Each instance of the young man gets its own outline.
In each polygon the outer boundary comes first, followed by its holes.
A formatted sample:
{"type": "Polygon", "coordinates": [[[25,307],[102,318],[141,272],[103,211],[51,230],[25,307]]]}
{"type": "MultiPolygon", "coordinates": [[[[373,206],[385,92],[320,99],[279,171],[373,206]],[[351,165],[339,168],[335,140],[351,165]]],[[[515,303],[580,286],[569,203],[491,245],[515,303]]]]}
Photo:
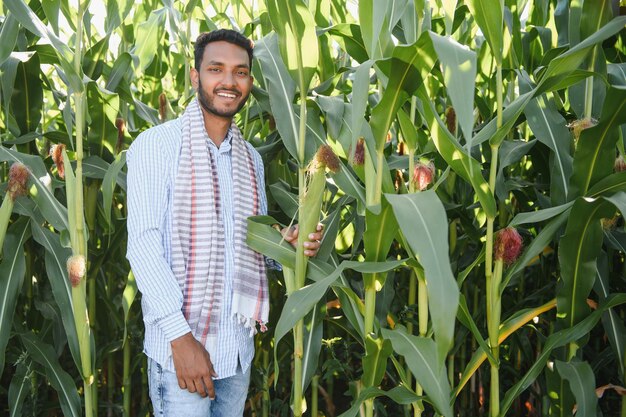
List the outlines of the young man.
{"type": "MultiPolygon", "coordinates": [[[[148,130],[139,135],[128,151],[128,257],[142,295],[142,305],[145,328],[144,350],[148,358],[150,394],[156,416],[241,417],[248,389],[251,362],[254,355],[253,335],[257,326],[264,330],[269,306],[264,257],[245,245],[247,216],[267,213],[262,160],[254,148],[243,139],[232,118],[244,106],[254,82],[251,75],[252,45],[248,39],[233,30],[218,30],[198,36],[195,46],[195,67],[191,71],[191,81],[198,94],[181,117],[148,130]]],[[[309,236],[305,253],[311,257],[317,253],[322,235],[320,231],[309,236]]],[[[297,241],[297,229],[283,232],[286,240],[295,245],[297,241]]]]}

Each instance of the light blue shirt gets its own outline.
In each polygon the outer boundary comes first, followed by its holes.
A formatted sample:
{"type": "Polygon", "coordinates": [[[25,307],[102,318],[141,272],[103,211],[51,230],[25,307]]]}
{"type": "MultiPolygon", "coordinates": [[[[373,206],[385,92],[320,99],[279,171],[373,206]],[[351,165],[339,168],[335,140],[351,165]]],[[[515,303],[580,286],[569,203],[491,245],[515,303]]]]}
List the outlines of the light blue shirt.
{"type": "MultiPolygon", "coordinates": [[[[181,145],[182,127],[180,120],[176,119],[145,131],[136,138],[127,153],[128,178],[128,242],[127,257],[130,262],[138,287],[142,294],[142,306],[145,329],[144,353],[169,370],[175,372],[171,355],[171,341],[189,332],[190,328],[182,313],[183,294],[171,268],[172,255],[171,240],[173,192],[181,145]]],[[[253,338],[248,331],[230,315],[232,300],[232,275],[234,267],[234,231],[231,139],[230,132],[219,148],[207,137],[207,148],[216,163],[222,204],[222,219],[224,226],[225,249],[224,268],[224,292],[215,351],[208,351],[219,380],[235,375],[239,362],[244,372],[249,368],[254,355],[253,338]]],[[[264,171],[261,157],[251,144],[246,143],[254,158],[260,202],[260,214],[267,214],[267,204],[264,186],[264,171]]]]}

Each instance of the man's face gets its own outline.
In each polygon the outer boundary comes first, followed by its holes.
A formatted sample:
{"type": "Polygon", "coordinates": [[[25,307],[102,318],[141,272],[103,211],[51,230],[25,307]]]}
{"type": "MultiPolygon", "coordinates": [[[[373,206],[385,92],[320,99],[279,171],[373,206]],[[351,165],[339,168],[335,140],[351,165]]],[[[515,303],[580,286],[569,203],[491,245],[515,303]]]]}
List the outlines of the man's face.
{"type": "Polygon", "coordinates": [[[191,69],[191,76],[192,82],[198,93],[198,100],[203,109],[210,114],[223,118],[232,118],[244,105],[251,91],[253,79],[250,73],[249,57],[246,50],[236,45],[223,41],[211,42],[206,46],[199,70],[191,69]]]}

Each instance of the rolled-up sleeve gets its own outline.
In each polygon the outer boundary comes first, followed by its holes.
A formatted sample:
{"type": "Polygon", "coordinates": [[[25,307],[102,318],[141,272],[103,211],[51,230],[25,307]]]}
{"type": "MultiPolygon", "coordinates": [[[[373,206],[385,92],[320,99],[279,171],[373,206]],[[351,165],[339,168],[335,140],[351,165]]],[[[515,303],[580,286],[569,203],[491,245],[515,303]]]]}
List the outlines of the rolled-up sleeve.
{"type": "Polygon", "coordinates": [[[169,155],[166,147],[161,147],[157,132],[150,130],[141,134],[134,142],[127,153],[128,213],[128,244],[127,255],[139,289],[142,294],[144,321],[159,328],[169,342],[189,332],[190,328],[182,313],[183,295],[166,257],[164,238],[164,231],[170,191],[168,181],[168,177],[175,155],[169,155]]]}

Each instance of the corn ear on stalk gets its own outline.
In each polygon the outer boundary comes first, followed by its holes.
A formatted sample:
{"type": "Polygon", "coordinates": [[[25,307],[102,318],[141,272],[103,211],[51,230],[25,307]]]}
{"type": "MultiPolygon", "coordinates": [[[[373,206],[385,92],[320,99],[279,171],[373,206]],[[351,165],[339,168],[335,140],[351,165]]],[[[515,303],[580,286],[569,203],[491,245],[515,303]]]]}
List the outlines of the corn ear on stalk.
{"type": "Polygon", "coordinates": [[[322,145],[318,150],[315,156],[311,161],[307,169],[306,189],[303,197],[300,202],[299,209],[299,227],[298,242],[296,260],[296,284],[299,289],[304,285],[306,273],[307,259],[304,253],[304,244],[308,239],[309,234],[315,232],[319,221],[323,196],[325,191],[326,177],[326,169],[334,173],[338,171],[340,167],[339,160],[332,150],[328,145],[322,145]]]}

